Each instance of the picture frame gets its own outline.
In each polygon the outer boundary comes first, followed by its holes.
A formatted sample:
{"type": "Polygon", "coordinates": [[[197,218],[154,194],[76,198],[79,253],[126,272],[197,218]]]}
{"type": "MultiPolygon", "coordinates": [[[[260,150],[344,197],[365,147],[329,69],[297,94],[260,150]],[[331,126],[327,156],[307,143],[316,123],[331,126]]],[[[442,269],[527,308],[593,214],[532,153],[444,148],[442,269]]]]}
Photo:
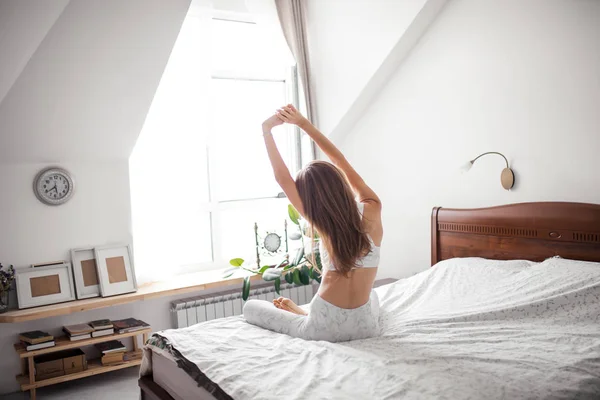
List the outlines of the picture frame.
{"type": "Polygon", "coordinates": [[[18,304],[19,309],[28,308],[70,301],[75,300],[75,292],[71,264],[67,262],[63,262],[60,264],[56,264],[45,266],[18,268],[15,271],[15,276],[18,304]]]}
{"type": "Polygon", "coordinates": [[[86,247],[88,248],[71,249],[71,258],[77,299],[96,297],[100,296],[100,291],[99,278],[97,269],[95,252],[93,247],[86,247]]]}
{"type": "Polygon", "coordinates": [[[126,244],[97,247],[94,249],[97,267],[100,289],[100,296],[105,297],[134,292],[137,291],[137,285],[132,257],[131,245],[126,244]]]}

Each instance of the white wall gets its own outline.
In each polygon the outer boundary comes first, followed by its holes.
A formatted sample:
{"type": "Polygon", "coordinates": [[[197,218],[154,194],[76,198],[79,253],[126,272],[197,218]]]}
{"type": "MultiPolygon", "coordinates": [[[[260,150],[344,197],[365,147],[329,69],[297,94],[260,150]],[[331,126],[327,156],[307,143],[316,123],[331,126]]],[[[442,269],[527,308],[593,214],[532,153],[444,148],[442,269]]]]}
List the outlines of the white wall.
{"type": "Polygon", "coordinates": [[[441,14],[358,123],[340,143],[343,151],[383,200],[385,233],[379,277],[403,277],[426,269],[430,263],[430,216],[432,207],[480,207],[527,201],[570,201],[600,203],[600,112],[600,2],[589,0],[507,1],[451,0],[441,14]],[[499,181],[503,160],[489,156],[478,161],[467,175],[457,173],[457,167],[483,151],[502,151],[509,159],[516,174],[516,186],[510,191],[503,190],[499,181]]]}
{"type": "MultiPolygon", "coordinates": [[[[160,0],[114,0],[92,1],[79,0],[69,2],[37,48],[0,104],[0,134],[2,138],[0,149],[0,163],[51,162],[70,160],[104,160],[108,158],[128,158],[134,146],[173,45],[191,0],[174,0],[167,2],[160,0]]],[[[20,35],[19,27],[36,24],[27,0],[17,3],[27,13],[16,13],[15,19],[20,18],[6,29],[9,40],[19,38],[15,47],[6,46],[2,58],[20,58],[23,49],[34,46],[39,38],[20,35]]],[[[3,70],[11,66],[3,60],[0,65],[3,70]]]]}
{"type": "Polygon", "coordinates": [[[0,104],[52,26],[63,11],[69,0],[56,0],[52,1],[42,0],[30,0],[26,1],[14,0],[0,0],[0,53],[2,57],[0,61],[0,104]]]}
{"type": "Polygon", "coordinates": [[[405,31],[427,0],[307,0],[307,30],[313,83],[318,100],[317,105],[318,123],[323,132],[331,132],[405,31]]]}
{"type": "Polygon", "coordinates": [[[28,164],[4,165],[0,167],[0,180],[7,190],[3,190],[0,199],[0,212],[2,229],[0,231],[0,262],[23,266],[46,261],[70,259],[69,250],[73,248],[122,242],[131,243],[131,230],[129,194],[129,179],[128,162],[124,160],[91,163],[61,163],[61,167],[66,168],[73,175],[75,183],[75,192],[70,201],[61,206],[53,207],[42,204],[34,195],[33,182],[35,175],[48,164],[28,164]]]}

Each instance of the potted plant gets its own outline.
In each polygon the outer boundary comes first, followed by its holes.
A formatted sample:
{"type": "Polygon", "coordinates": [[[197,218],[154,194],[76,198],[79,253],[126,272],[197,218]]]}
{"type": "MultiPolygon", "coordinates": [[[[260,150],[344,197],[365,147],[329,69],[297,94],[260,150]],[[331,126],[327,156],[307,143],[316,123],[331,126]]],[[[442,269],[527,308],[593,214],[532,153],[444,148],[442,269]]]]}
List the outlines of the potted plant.
{"type": "Polygon", "coordinates": [[[12,283],[15,278],[15,271],[12,265],[5,269],[0,262],[0,313],[7,311],[9,307],[9,294],[12,287],[12,283]]]}
{"type": "MultiPolygon", "coordinates": [[[[305,285],[309,285],[313,279],[320,283],[321,279],[321,264],[318,246],[319,236],[310,237],[310,247],[307,252],[304,236],[308,234],[309,228],[307,223],[301,217],[297,210],[290,204],[288,207],[288,215],[292,223],[298,227],[298,232],[294,232],[289,235],[290,240],[301,240],[302,244],[293,254],[287,253],[278,264],[252,268],[244,265],[245,260],[241,258],[235,258],[229,261],[233,268],[225,271],[224,277],[229,277],[239,269],[248,271],[255,275],[261,275],[264,281],[272,281],[276,292],[280,295],[280,290],[281,280],[284,279],[288,284],[305,285]]],[[[250,276],[246,276],[243,282],[242,293],[242,297],[244,301],[249,297],[250,287],[250,276]]]]}

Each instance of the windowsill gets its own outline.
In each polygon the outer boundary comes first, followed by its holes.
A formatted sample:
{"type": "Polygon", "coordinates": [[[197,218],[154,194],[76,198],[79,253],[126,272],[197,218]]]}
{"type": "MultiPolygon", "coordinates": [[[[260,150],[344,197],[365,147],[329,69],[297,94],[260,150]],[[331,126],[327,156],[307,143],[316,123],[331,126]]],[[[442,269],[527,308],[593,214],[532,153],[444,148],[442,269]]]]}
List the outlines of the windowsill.
{"type": "MultiPolygon", "coordinates": [[[[241,284],[244,276],[242,271],[229,278],[223,279],[223,269],[203,271],[179,275],[164,281],[145,284],[140,286],[137,292],[108,297],[99,297],[43,306],[20,310],[9,311],[0,315],[0,323],[15,323],[71,314],[84,311],[129,303],[137,301],[201,291],[209,289],[222,287],[237,284],[241,284]]],[[[262,280],[261,276],[256,275],[251,278],[252,281],[262,280]]]]}

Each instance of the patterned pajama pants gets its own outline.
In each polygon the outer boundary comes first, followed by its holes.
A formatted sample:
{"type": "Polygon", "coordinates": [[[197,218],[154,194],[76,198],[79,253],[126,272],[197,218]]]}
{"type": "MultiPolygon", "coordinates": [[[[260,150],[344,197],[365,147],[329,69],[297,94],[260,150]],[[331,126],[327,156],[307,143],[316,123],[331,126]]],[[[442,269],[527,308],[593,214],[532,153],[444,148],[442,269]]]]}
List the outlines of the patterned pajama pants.
{"type": "Polygon", "coordinates": [[[338,342],[368,338],[380,335],[379,324],[379,301],[376,293],[372,291],[369,301],[365,304],[355,309],[344,309],[336,306],[322,299],[318,294],[314,296],[309,306],[309,315],[299,315],[276,308],[271,302],[260,300],[250,300],[246,302],[243,311],[246,321],[254,325],[273,331],[308,340],[322,340],[332,342],[338,342]]]}

